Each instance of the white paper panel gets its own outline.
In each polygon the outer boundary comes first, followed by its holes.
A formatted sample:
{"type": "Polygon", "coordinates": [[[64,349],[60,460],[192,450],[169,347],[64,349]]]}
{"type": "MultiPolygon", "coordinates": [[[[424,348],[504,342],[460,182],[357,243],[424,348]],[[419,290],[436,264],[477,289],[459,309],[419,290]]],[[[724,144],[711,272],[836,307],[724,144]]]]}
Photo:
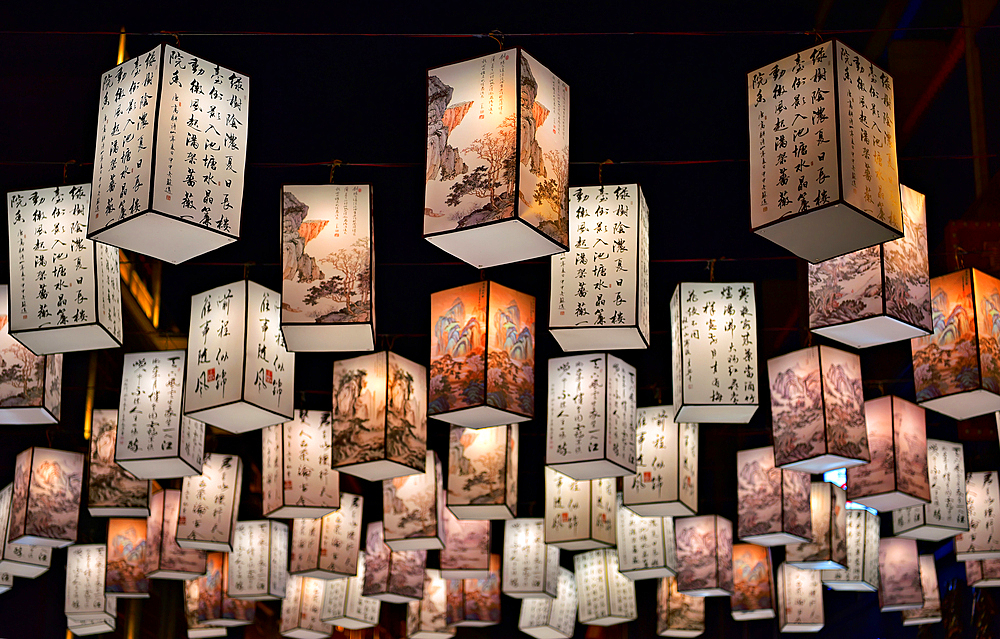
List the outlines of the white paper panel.
{"type": "Polygon", "coordinates": [[[331,469],[332,428],[329,412],[299,410],[293,421],[266,427],[262,430],[263,480],[263,509],[265,516],[278,518],[299,517],[321,517],[340,506],[339,473],[331,469]]]}
{"type": "Polygon", "coordinates": [[[177,542],[181,547],[228,552],[232,550],[233,532],[235,528],[242,483],[242,460],[237,456],[218,453],[210,453],[205,456],[202,474],[183,478],[180,511],[177,528],[177,542]]]}

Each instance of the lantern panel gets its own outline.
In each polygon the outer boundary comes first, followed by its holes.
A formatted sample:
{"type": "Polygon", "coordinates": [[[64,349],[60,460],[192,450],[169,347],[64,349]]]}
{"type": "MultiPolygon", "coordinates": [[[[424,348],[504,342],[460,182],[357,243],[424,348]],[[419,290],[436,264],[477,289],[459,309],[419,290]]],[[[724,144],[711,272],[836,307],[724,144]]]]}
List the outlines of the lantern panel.
{"type": "Polygon", "coordinates": [[[933,554],[919,556],[919,566],[923,603],[922,607],[916,610],[902,610],[902,622],[904,626],[938,623],[942,622],[942,610],[936,568],[933,554]]]}
{"type": "Polygon", "coordinates": [[[879,546],[879,568],[880,584],[878,589],[880,610],[884,612],[922,608],[923,602],[917,545],[915,540],[892,537],[882,537],[879,546]]]}
{"type": "Polygon", "coordinates": [[[734,592],[731,598],[731,615],[734,620],[741,621],[760,619],[771,619],[775,617],[774,589],[772,577],[770,548],[753,544],[733,544],[733,564],[734,592]]]}
{"type": "Polygon", "coordinates": [[[84,466],[84,455],[80,453],[36,447],[32,447],[21,452],[16,458],[8,535],[9,541],[20,544],[37,545],[61,548],[76,542],[84,466]]]}
{"type": "Polygon", "coordinates": [[[447,499],[448,510],[460,519],[511,519],[516,516],[519,430],[518,423],[509,425],[474,429],[452,426],[450,431],[449,472],[447,499]]]}
{"type": "Polygon", "coordinates": [[[293,421],[266,427],[262,430],[263,488],[263,512],[266,517],[279,518],[318,518],[336,510],[340,506],[339,473],[329,469],[332,434],[330,413],[325,411],[310,411],[300,410],[293,421]]]}
{"type": "Polygon", "coordinates": [[[657,587],[657,635],[665,637],[697,637],[705,632],[705,599],[701,597],[696,597],[683,594],[678,591],[676,577],[670,576],[660,580],[657,587]]]}
{"type": "Polygon", "coordinates": [[[775,468],[773,447],[768,447],[737,451],[738,536],[742,540],[765,546],[773,546],[812,540],[812,531],[810,501],[811,482],[809,473],[775,468]]]}
{"type": "Polygon", "coordinates": [[[635,584],[618,571],[618,555],[613,549],[600,549],[574,555],[574,571],[577,584],[579,620],[581,624],[607,626],[628,622],[637,619],[635,584]]]}
{"type": "Polygon", "coordinates": [[[34,578],[46,572],[50,566],[52,550],[48,547],[35,545],[15,544],[10,542],[10,519],[13,490],[13,484],[9,484],[0,491],[0,573],[7,573],[15,576],[34,578]]]}
{"type": "Polygon", "coordinates": [[[892,513],[894,534],[901,537],[937,541],[952,537],[959,533],[969,530],[965,480],[964,449],[963,444],[927,439],[927,457],[931,503],[896,510],[892,513]]]}
{"type": "Polygon", "coordinates": [[[578,606],[577,588],[574,573],[564,568],[559,568],[557,596],[553,600],[538,598],[522,600],[518,627],[519,631],[539,639],[570,639],[574,633],[578,606]]]}
{"type": "Polygon", "coordinates": [[[206,573],[206,553],[200,550],[181,548],[176,542],[176,530],[180,512],[180,490],[164,489],[153,494],[151,501],[151,513],[147,521],[147,543],[145,572],[149,578],[164,579],[191,579],[206,573]]]}
{"type": "Polygon", "coordinates": [[[177,544],[184,548],[233,552],[233,538],[241,492],[243,469],[242,461],[238,456],[215,453],[207,453],[204,459],[203,470],[200,475],[184,477],[182,483],[180,506],[176,534],[177,544]]]}
{"type": "Polygon", "coordinates": [[[459,520],[450,511],[445,509],[444,516],[445,543],[440,555],[441,578],[452,580],[469,579],[481,579],[489,576],[491,529],[490,520],[459,520]]]}
{"type": "Polygon", "coordinates": [[[817,570],[842,570],[847,568],[846,494],[843,489],[827,482],[812,482],[810,497],[812,542],[790,544],[786,546],[786,563],[798,568],[817,570]]]}
{"type": "Polygon", "coordinates": [[[668,517],[694,515],[697,511],[698,483],[698,438],[699,428],[697,424],[677,424],[673,419],[673,407],[669,406],[637,408],[636,444],[637,454],[635,475],[624,479],[624,500],[629,509],[644,517],[668,517]]]}
{"type": "Polygon", "coordinates": [[[403,603],[420,600],[423,596],[424,572],[426,565],[426,550],[406,551],[394,551],[384,542],[383,522],[377,521],[368,525],[366,537],[365,569],[363,596],[391,603],[403,603]]]}
{"type": "Polygon", "coordinates": [[[995,506],[1000,500],[1000,490],[996,471],[966,473],[966,494],[969,524],[969,531],[958,534],[955,538],[956,560],[961,561],[1000,559],[1000,539],[995,532],[1000,528],[1000,510],[995,506]]]}
{"type": "Polygon", "coordinates": [[[114,619],[113,603],[114,597],[105,595],[106,561],[107,546],[103,544],[71,545],[67,552],[65,600],[65,614],[69,617],[82,621],[86,620],[93,621],[114,619]]]}
{"type": "Polygon", "coordinates": [[[545,543],[567,550],[582,550],[615,546],[615,505],[616,479],[576,480],[546,466],[545,471],[545,543]]]}
{"type": "Polygon", "coordinates": [[[228,635],[228,630],[223,627],[211,627],[199,621],[199,610],[202,604],[200,583],[203,579],[185,581],[184,595],[185,605],[185,616],[188,628],[187,635],[189,639],[205,637],[224,637],[228,635]]]}
{"type": "MultiPolygon", "coordinates": [[[[251,625],[255,618],[255,602],[233,599],[227,595],[229,553],[212,552],[207,554],[207,568],[206,573],[192,581],[198,584],[198,592],[197,621],[208,626],[222,626],[227,627],[251,625]]],[[[189,580],[186,585],[193,582],[189,580]]]]}
{"type": "Polygon", "coordinates": [[[977,588],[990,587],[1000,587],[1000,559],[991,559],[993,560],[973,561],[965,561],[966,582],[968,586],[977,588]]]}
{"type": "Polygon", "coordinates": [[[439,571],[427,569],[424,576],[423,585],[423,597],[416,601],[411,601],[407,604],[406,621],[406,639],[442,639],[455,636],[455,628],[447,624],[447,581],[441,578],[439,571]]]}
{"type": "Polygon", "coordinates": [[[677,579],[679,591],[690,596],[702,597],[707,596],[729,596],[733,595],[732,550],[733,546],[732,525],[730,521],[718,515],[706,515],[702,516],[678,518],[674,520],[678,566],[677,579]]]}
{"type": "Polygon", "coordinates": [[[444,548],[444,522],[445,496],[442,467],[435,451],[428,449],[426,455],[425,472],[383,481],[383,515],[385,543],[394,550],[423,550],[444,548]]]}
{"type": "Polygon", "coordinates": [[[107,555],[105,592],[110,596],[121,598],[149,598],[149,579],[146,573],[148,544],[147,535],[147,520],[135,518],[113,518],[108,520],[107,537],[107,555]]]}
{"type": "Polygon", "coordinates": [[[298,576],[290,576],[287,581],[286,591],[282,601],[279,628],[281,636],[299,639],[323,639],[330,636],[333,627],[320,621],[320,612],[326,584],[324,580],[298,576]]]}
{"type": "Polygon", "coordinates": [[[118,416],[118,410],[95,410],[92,412],[88,478],[88,510],[91,517],[127,517],[146,516],[150,515],[151,485],[149,481],[136,479],[115,462],[115,456],[118,416]]]}
{"type": "Polygon", "coordinates": [[[824,627],[824,610],[821,574],[816,570],[798,568],[790,564],[782,563],[777,571],[778,593],[778,627],[780,632],[819,632],[824,627]]]}
{"type": "Polygon", "coordinates": [[[227,597],[249,601],[281,599],[285,592],[288,575],[288,526],[281,522],[267,520],[263,521],[246,521],[237,523],[233,543],[233,550],[228,558],[227,571],[227,597]]]}
{"type": "Polygon", "coordinates": [[[559,548],[545,543],[545,519],[521,519],[505,520],[504,533],[502,587],[503,593],[515,598],[525,599],[542,598],[551,600],[556,597],[559,577],[560,552],[559,548]]]}
{"type": "Polygon", "coordinates": [[[340,497],[341,504],[339,509],[324,516],[320,519],[295,519],[292,524],[292,543],[289,573],[321,579],[334,579],[353,576],[358,573],[357,565],[362,535],[362,519],[363,497],[343,492],[340,497]]]}
{"type": "Polygon", "coordinates": [[[631,580],[658,578],[675,575],[677,570],[677,561],[673,517],[640,517],[624,505],[622,494],[618,492],[617,497],[616,548],[617,547],[620,573],[631,580]]]}
{"type": "Polygon", "coordinates": [[[349,629],[359,629],[372,627],[378,624],[382,602],[376,599],[362,596],[365,571],[365,556],[363,552],[358,558],[357,573],[345,579],[327,579],[321,615],[321,620],[325,623],[349,629]]]}
{"type": "Polygon", "coordinates": [[[878,588],[880,528],[881,518],[864,509],[851,509],[846,511],[845,519],[847,535],[847,549],[846,570],[824,570],[822,574],[823,585],[835,590],[875,592],[878,588]]]}
{"type": "Polygon", "coordinates": [[[3,284],[0,288],[0,331],[0,379],[5,380],[0,383],[0,424],[36,424],[57,423],[61,416],[62,354],[36,355],[10,334],[10,316],[8,312],[8,287],[3,284]]]}
{"type": "Polygon", "coordinates": [[[106,620],[78,620],[67,617],[67,630],[76,636],[86,636],[114,632],[116,627],[116,619],[106,620]]]}
{"type": "Polygon", "coordinates": [[[499,573],[500,563],[498,555],[492,555],[486,577],[475,579],[470,578],[446,580],[446,613],[447,625],[458,627],[482,627],[496,625],[500,622],[500,582],[499,573]]]}

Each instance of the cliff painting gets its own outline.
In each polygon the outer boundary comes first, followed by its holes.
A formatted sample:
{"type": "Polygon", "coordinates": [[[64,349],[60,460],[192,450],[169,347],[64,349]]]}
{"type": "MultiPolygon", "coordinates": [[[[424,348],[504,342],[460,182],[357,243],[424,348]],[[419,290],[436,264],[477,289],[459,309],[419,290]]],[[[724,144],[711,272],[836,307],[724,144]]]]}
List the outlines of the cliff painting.
{"type": "Polygon", "coordinates": [[[980,360],[982,373],[982,388],[1000,394],[1000,280],[973,269],[974,285],[977,305],[976,316],[979,335],[980,360]]]}
{"type": "Polygon", "coordinates": [[[769,550],[764,547],[752,544],[735,544],[733,550],[733,563],[734,593],[731,599],[731,611],[741,611],[768,610],[774,608],[769,550]]]}
{"type": "Polygon", "coordinates": [[[204,573],[206,564],[206,552],[201,550],[182,548],[176,543],[176,528],[179,515],[180,491],[175,489],[163,489],[153,496],[151,507],[151,514],[147,521],[147,540],[148,544],[146,572],[165,571],[184,573],[195,575],[204,573]]]}
{"type": "Polygon", "coordinates": [[[810,489],[810,477],[808,473],[775,468],[773,448],[766,447],[741,451],[737,455],[737,487],[739,511],[738,535],[740,539],[775,533],[786,533],[805,539],[811,538],[811,524],[809,503],[810,489]]]}
{"type": "Polygon", "coordinates": [[[0,315],[0,407],[47,407],[58,420],[60,415],[61,367],[62,355],[37,356],[9,335],[8,315],[0,315]],[[50,374],[50,378],[46,380],[46,371],[50,374]]]}
{"type": "Polygon", "coordinates": [[[445,528],[445,545],[440,554],[440,567],[442,571],[485,571],[489,569],[490,549],[490,520],[461,520],[452,515],[450,510],[446,509],[444,514],[445,528]]]}
{"type": "Polygon", "coordinates": [[[366,537],[364,585],[362,592],[363,596],[379,595],[389,593],[413,599],[422,598],[424,572],[426,561],[426,551],[393,551],[384,543],[383,530],[383,523],[379,521],[369,524],[366,537]]]}
{"type": "MultiPolygon", "coordinates": [[[[452,426],[450,435],[448,497],[449,505],[511,504],[508,498],[508,473],[511,463],[508,458],[516,455],[516,449],[509,451],[508,429],[517,430],[517,424],[507,426],[500,426],[475,429],[452,426]]],[[[516,501],[516,484],[513,489],[516,501]]]]}
{"type": "Polygon", "coordinates": [[[489,287],[489,311],[491,315],[488,325],[488,355],[486,385],[486,405],[529,416],[533,415],[534,409],[535,320],[535,301],[534,297],[492,282],[489,287]]]}
{"type": "Polygon", "coordinates": [[[880,246],[874,246],[821,262],[809,265],[808,273],[809,293],[809,328],[818,328],[866,318],[881,314],[883,297],[881,254],[880,246]]]}
{"type": "MultiPolygon", "coordinates": [[[[727,563],[719,559],[723,556],[723,541],[721,531],[716,528],[717,517],[713,515],[681,518],[675,520],[676,547],[679,570],[677,577],[679,590],[684,591],[704,590],[720,587],[722,574],[722,564],[727,563]]],[[[731,534],[728,543],[731,551],[731,534]]]]}
{"type": "Polygon", "coordinates": [[[424,456],[427,438],[427,412],[426,367],[389,352],[388,357],[388,386],[386,408],[387,457],[405,466],[419,470],[424,469],[424,456]]]}
{"type": "Polygon", "coordinates": [[[663,635],[667,630],[678,631],[703,632],[705,628],[705,598],[689,596],[678,592],[677,581],[676,577],[665,577],[658,582],[657,593],[657,633],[663,635]]]}
{"type": "Polygon", "coordinates": [[[913,604],[922,605],[923,598],[916,541],[897,538],[881,538],[880,543],[880,559],[879,563],[880,585],[879,596],[881,607],[913,604]]]}
{"type": "Polygon", "coordinates": [[[88,489],[88,505],[89,509],[106,508],[120,508],[149,509],[149,481],[135,479],[115,462],[115,447],[117,432],[118,410],[94,410],[92,414],[92,425],[89,460],[88,489]]]}
{"type": "MultiPolygon", "coordinates": [[[[22,464],[21,455],[25,455],[23,471],[20,466],[15,474],[14,491],[11,519],[11,531],[21,531],[18,521],[23,525],[23,534],[52,540],[75,541],[77,537],[77,530],[82,484],[84,455],[76,453],[37,447],[20,453],[17,460],[18,467],[22,464]],[[20,504],[27,503],[27,517],[20,504]],[[28,464],[30,464],[30,487],[28,483],[28,464]],[[27,498],[19,498],[19,493],[27,498]]],[[[12,535],[12,539],[19,535],[12,535]]]]}
{"type": "Polygon", "coordinates": [[[930,332],[932,327],[931,299],[927,239],[926,204],[924,195],[901,185],[900,190],[905,233],[902,238],[884,244],[885,291],[884,295],[887,314],[930,332]]]}
{"type": "MultiPolygon", "coordinates": [[[[443,531],[444,485],[442,468],[435,451],[428,451],[426,455],[425,472],[417,474],[393,478],[383,481],[383,512],[384,536],[387,543],[402,540],[430,540],[427,548],[439,548],[443,546],[444,530],[443,531]]],[[[405,546],[399,549],[410,549],[405,546]]]]}
{"type": "Polygon", "coordinates": [[[934,332],[931,336],[911,339],[911,346],[916,399],[920,402],[979,387],[980,373],[980,363],[977,354],[973,309],[972,271],[968,269],[931,279],[933,324],[934,332]]]}
{"type": "Polygon", "coordinates": [[[123,596],[136,595],[146,596],[149,591],[149,581],[145,571],[147,546],[146,531],[147,519],[114,519],[109,519],[107,538],[107,569],[105,591],[123,596]]]}

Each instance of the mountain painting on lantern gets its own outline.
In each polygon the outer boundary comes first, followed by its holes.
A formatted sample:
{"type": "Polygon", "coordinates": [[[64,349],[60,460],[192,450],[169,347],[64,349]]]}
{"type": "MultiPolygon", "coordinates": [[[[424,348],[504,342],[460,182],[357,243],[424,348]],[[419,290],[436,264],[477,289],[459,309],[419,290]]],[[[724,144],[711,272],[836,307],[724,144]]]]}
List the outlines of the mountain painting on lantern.
{"type": "Polygon", "coordinates": [[[43,406],[49,409],[57,421],[61,413],[61,395],[62,353],[47,356],[37,356],[19,342],[9,336],[8,315],[0,315],[0,339],[7,345],[0,350],[0,408],[15,407],[43,406]]]}
{"type": "Polygon", "coordinates": [[[737,490],[739,505],[738,538],[745,539],[770,533],[784,533],[805,539],[811,538],[810,497],[810,476],[806,472],[784,471],[774,466],[773,450],[767,447],[739,452],[743,465],[738,469],[737,490]]]}
{"type": "Polygon", "coordinates": [[[751,544],[739,544],[734,546],[733,562],[734,580],[734,594],[731,601],[731,610],[736,611],[752,611],[773,609],[771,578],[771,567],[767,548],[751,544]]]}
{"type": "Polygon", "coordinates": [[[24,450],[17,456],[8,539],[15,539],[23,535],[55,540],[75,540],[77,536],[78,516],[84,466],[83,455],[65,451],[42,448],[24,450]]]}
{"type": "Polygon", "coordinates": [[[146,519],[110,519],[108,528],[106,592],[133,595],[149,592],[149,580],[146,575],[146,556],[147,552],[146,519]]]}
{"type": "Polygon", "coordinates": [[[149,510],[149,482],[134,479],[115,462],[115,449],[118,419],[118,411],[97,409],[92,412],[92,429],[88,486],[88,506],[92,509],[117,507],[149,510]]]}

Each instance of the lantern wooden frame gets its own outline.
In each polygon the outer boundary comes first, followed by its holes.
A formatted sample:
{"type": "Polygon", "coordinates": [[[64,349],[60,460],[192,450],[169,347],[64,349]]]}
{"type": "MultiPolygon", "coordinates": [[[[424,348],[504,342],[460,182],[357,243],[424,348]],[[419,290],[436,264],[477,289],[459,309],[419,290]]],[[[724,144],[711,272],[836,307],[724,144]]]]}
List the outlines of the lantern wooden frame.
{"type": "Polygon", "coordinates": [[[526,599],[522,600],[518,626],[520,631],[537,639],[571,639],[574,633],[577,614],[577,588],[574,573],[564,568],[559,568],[559,574],[557,596],[552,600],[542,598],[526,599]]]}
{"type": "Polygon", "coordinates": [[[718,515],[703,515],[691,517],[677,518],[674,521],[678,567],[677,576],[678,592],[696,597],[717,596],[732,596],[733,592],[732,554],[733,542],[732,522],[718,515]],[[705,543],[709,538],[713,542],[712,548],[708,548],[705,543]],[[709,572],[705,575],[703,568],[709,566],[709,572]]]}
{"type": "Polygon", "coordinates": [[[502,592],[510,597],[522,599],[542,598],[551,600],[557,597],[558,582],[560,575],[560,551],[557,547],[544,543],[545,519],[518,518],[504,521],[502,592]],[[521,574],[528,583],[522,584],[520,578],[521,574]]]}
{"type": "Polygon", "coordinates": [[[731,597],[731,616],[736,621],[745,621],[761,619],[773,619],[775,615],[775,587],[772,570],[771,552],[769,547],[754,544],[740,543],[733,545],[733,565],[734,591],[731,597]],[[766,589],[766,602],[763,593],[766,589]]]}
{"type": "Polygon", "coordinates": [[[699,424],[675,423],[673,417],[674,411],[672,406],[637,408],[636,443],[636,474],[632,477],[623,477],[624,503],[631,510],[642,517],[677,517],[697,514],[698,489],[699,424]]]}
{"type": "Polygon", "coordinates": [[[846,491],[838,486],[827,482],[812,482],[810,497],[812,528],[812,541],[786,545],[785,563],[797,568],[816,570],[846,570],[847,564],[846,496],[846,491]]]}
{"type": "Polygon", "coordinates": [[[515,424],[473,429],[456,426],[450,428],[450,437],[447,500],[447,508],[457,519],[511,519],[516,517],[517,508],[519,457],[519,425],[515,424]],[[488,440],[485,446],[480,442],[488,440]]]}
{"type": "Polygon", "coordinates": [[[872,592],[878,591],[879,579],[879,551],[881,518],[865,509],[847,509],[845,518],[847,535],[847,554],[845,570],[822,570],[823,585],[833,590],[872,592]]]}
{"type": "Polygon", "coordinates": [[[147,521],[147,557],[146,574],[151,579],[171,579],[190,580],[206,573],[207,556],[204,551],[179,547],[176,540],[176,529],[180,511],[180,489],[161,489],[151,496],[151,512],[147,521]]]}
{"type": "Polygon", "coordinates": [[[263,513],[265,517],[282,519],[299,518],[317,519],[336,511],[340,506],[340,490],[339,473],[329,468],[330,452],[332,448],[332,432],[329,412],[299,410],[291,421],[264,427],[262,431],[262,459],[263,513]],[[294,441],[298,436],[306,446],[296,446],[294,441]]]}
{"type": "Polygon", "coordinates": [[[810,502],[811,481],[809,473],[775,468],[773,447],[760,448],[737,451],[738,538],[743,541],[762,546],[775,546],[812,540],[812,528],[810,502]]]}
{"type": "Polygon", "coordinates": [[[799,568],[784,562],[779,567],[777,573],[777,594],[778,626],[779,632],[818,632],[823,629],[825,620],[821,574],[816,570],[799,568]],[[796,611],[791,606],[789,590],[797,584],[809,589],[804,601],[804,607],[796,611]],[[796,616],[789,616],[794,611],[796,616]]]}
{"type": "Polygon", "coordinates": [[[927,456],[929,475],[933,476],[930,482],[931,503],[893,511],[893,532],[895,536],[934,541],[946,539],[969,530],[969,524],[965,482],[964,445],[958,443],[927,439],[927,456]]]}
{"type": "Polygon", "coordinates": [[[8,535],[10,543],[45,546],[53,548],[63,548],[76,542],[77,534],[85,456],[81,453],[37,447],[31,447],[19,453],[16,458],[8,535]],[[61,503],[54,502],[54,496],[47,497],[45,505],[39,504],[32,495],[49,487],[55,488],[62,483],[62,492],[59,496],[61,503]],[[39,515],[32,514],[40,509],[45,512],[39,515]]]}

